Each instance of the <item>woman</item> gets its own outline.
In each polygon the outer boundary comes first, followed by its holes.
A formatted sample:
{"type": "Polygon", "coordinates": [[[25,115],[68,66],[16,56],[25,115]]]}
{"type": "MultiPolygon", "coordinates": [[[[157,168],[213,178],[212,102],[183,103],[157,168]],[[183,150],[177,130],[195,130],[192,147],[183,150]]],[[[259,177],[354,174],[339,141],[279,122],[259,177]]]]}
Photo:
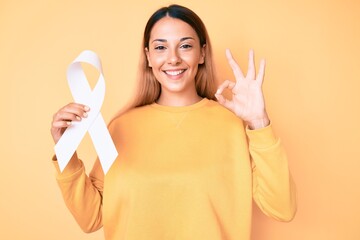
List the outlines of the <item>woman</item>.
{"type": "MultiPolygon", "coordinates": [[[[278,220],[290,221],[296,212],[295,187],[289,172],[286,156],[278,138],[274,136],[264,103],[261,87],[264,75],[265,62],[261,60],[259,72],[256,77],[253,50],[249,54],[249,67],[245,77],[229,51],[225,53],[236,77],[236,82],[225,81],[216,91],[210,42],[204,25],[198,16],[189,9],[178,5],[158,9],[151,17],[145,28],[138,95],[130,108],[112,120],[108,129],[120,154],[105,177],[97,160],[88,178],[82,163],[75,154],[61,174],[54,158],[54,164],[58,171],[57,179],[66,204],[83,230],[87,232],[95,231],[103,226],[106,239],[205,239],[209,240],[232,239],[250,239],[252,204],[253,199],[264,213],[278,220]],[[221,93],[228,88],[233,92],[233,100],[226,100],[221,93]]],[[[79,121],[88,114],[89,108],[79,103],[69,103],[54,115],[51,131],[55,144],[71,121],[79,121]]]]}

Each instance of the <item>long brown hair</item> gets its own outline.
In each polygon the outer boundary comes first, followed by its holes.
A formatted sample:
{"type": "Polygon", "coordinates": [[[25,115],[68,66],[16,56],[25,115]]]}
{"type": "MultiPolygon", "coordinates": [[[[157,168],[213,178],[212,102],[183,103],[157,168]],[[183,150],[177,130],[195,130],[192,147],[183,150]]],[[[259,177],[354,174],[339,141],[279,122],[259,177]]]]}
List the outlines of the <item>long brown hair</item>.
{"type": "Polygon", "coordinates": [[[205,46],[205,59],[204,63],[198,66],[198,71],[195,77],[195,82],[196,90],[198,95],[209,99],[216,100],[214,96],[216,89],[215,71],[212,56],[212,52],[210,40],[205,26],[201,19],[191,10],[183,6],[173,4],[167,7],[163,7],[159,9],[149,18],[144,31],[141,55],[140,57],[139,70],[137,80],[137,87],[134,98],[128,105],[115,116],[116,117],[130,109],[154,103],[159,97],[161,93],[161,85],[156,79],[150,67],[146,56],[145,49],[148,48],[151,31],[154,25],[161,19],[168,16],[174,18],[179,19],[187,23],[194,29],[198,36],[200,41],[200,46],[205,46]]]}

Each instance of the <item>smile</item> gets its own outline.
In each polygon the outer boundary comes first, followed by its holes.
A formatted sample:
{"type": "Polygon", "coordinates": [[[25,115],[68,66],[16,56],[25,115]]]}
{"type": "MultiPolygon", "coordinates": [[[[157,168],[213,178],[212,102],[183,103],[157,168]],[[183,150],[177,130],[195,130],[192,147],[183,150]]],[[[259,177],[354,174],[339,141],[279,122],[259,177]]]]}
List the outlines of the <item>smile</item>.
{"type": "Polygon", "coordinates": [[[186,71],[184,70],[184,68],[183,70],[169,71],[164,71],[165,73],[172,76],[176,76],[181,74],[186,71]]]}

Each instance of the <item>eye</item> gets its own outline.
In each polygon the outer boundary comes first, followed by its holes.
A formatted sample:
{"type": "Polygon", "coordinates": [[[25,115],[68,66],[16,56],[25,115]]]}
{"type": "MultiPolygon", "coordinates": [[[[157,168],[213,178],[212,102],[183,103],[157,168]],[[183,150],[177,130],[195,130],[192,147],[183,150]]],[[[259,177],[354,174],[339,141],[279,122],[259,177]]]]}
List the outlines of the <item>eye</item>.
{"type": "Polygon", "coordinates": [[[192,48],[192,45],[188,44],[185,44],[181,45],[181,48],[185,49],[189,49],[192,48]]]}
{"type": "Polygon", "coordinates": [[[165,50],[166,49],[165,46],[159,45],[160,46],[155,46],[154,49],[157,50],[165,50]]]}

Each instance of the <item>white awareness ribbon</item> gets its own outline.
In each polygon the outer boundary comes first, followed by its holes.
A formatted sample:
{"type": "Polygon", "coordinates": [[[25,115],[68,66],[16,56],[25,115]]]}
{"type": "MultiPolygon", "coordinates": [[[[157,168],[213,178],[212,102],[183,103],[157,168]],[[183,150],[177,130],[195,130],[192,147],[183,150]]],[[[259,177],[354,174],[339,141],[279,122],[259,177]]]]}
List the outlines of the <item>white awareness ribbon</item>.
{"type": "Polygon", "coordinates": [[[118,154],[116,149],[100,111],[105,95],[105,82],[102,71],[101,62],[97,54],[88,50],[84,50],[69,66],[67,72],[67,77],[69,86],[74,99],[76,103],[80,103],[90,107],[87,118],[83,118],[80,122],[75,121],[67,128],[55,146],[55,152],[60,170],[63,171],[88,130],[98,156],[105,175],[115,160],[118,154]],[[92,91],[91,88],[86,77],[81,65],[81,63],[87,63],[95,67],[100,73],[97,84],[92,91]]]}

